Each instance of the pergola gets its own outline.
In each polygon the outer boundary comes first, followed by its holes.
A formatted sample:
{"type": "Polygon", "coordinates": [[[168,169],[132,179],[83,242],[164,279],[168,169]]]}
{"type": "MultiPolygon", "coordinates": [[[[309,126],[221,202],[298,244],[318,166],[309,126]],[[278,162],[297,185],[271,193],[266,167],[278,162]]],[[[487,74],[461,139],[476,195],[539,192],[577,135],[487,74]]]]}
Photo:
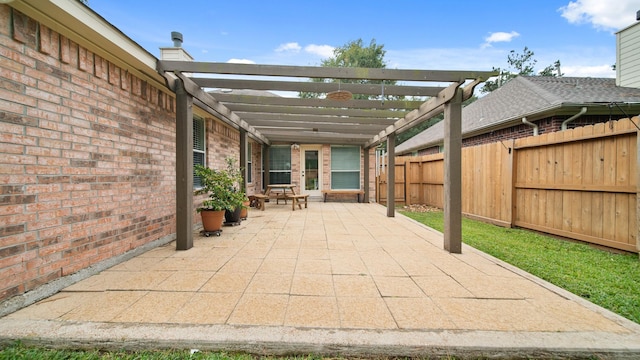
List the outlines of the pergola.
{"type": "MultiPolygon", "coordinates": [[[[395,213],[394,178],[394,152],[396,135],[443,112],[445,125],[444,248],[451,253],[461,253],[461,103],[473,95],[474,87],[496,73],[492,71],[453,71],[371,68],[341,68],[218,63],[158,60],[157,69],[165,77],[167,84],[176,94],[176,150],[177,250],[185,250],[193,247],[193,155],[193,119],[192,108],[194,104],[238,130],[240,134],[240,148],[245,150],[248,136],[266,146],[277,143],[320,144],[345,144],[358,145],[367,150],[386,141],[388,154],[387,216],[393,217],[395,213]],[[355,100],[308,99],[293,97],[246,95],[246,90],[309,92],[325,94],[337,90],[376,96],[377,100],[355,100]],[[396,101],[384,100],[384,95],[427,97],[427,101],[396,101]],[[311,82],[311,78],[335,79],[339,82],[311,82]],[[362,83],[360,80],[373,80],[381,84],[362,83]],[[384,85],[395,80],[399,85],[384,85]]],[[[240,150],[240,162],[246,167],[246,152],[240,150]]],[[[370,169],[369,156],[365,156],[364,169],[370,169]]],[[[364,183],[368,184],[369,171],[364,171],[364,183]]],[[[365,200],[369,189],[365,185],[365,200]]]]}

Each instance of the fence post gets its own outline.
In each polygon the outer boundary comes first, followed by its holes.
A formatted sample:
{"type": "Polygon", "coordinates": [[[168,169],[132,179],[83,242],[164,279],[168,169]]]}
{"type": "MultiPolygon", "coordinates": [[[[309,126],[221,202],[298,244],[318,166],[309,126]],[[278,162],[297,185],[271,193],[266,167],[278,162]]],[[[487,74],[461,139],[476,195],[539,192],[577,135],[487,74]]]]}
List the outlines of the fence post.
{"type": "Polygon", "coordinates": [[[515,154],[516,153],[515,146],[515,139],[511,139],[506,142],[508,147],[507,150],[507,159],[503,162],[504,166],[503,171],[507,178],[507,182],[505,185],[506,192],[505,197],[505,203],[500,206],[505,208],[506,213],[504,218],[508,223],[508,227],[512,228],[514,223],[515,203],[515,181],[516,177],[515,154]]]}
{"type": "MultiPolygon", "coordinates": [[[[640,163],[639,165],[640,157],[640,132],[636,130],[636,248],[638,251],[639,261],[640,259],[640,193],[638,190],[640,187],[640,163]]],[[[634,117],[637,123],[640,117],[634,117]]],[[[630,121],[634,121],[631,118],[630,121]]]]}
{"type": "Polygon", "coordinates": [[[410,185],[412,180],[410,175],[411,173],[411,166],[412,162],[410,158],[405,156],[404,161],[404,194],[405,206],[407,206],[411,205],[411,195],[410,191],[411,187],[410,185]]]}

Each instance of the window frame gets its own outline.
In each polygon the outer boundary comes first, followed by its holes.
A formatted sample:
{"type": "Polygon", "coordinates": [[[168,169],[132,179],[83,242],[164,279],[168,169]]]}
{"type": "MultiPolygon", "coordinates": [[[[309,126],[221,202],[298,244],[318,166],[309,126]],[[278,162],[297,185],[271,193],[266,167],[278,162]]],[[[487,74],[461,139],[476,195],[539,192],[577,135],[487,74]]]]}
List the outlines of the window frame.
{"type": "Polygon", "coordinates": [[[329,171],[331,182],[330,186],[332,190],[338,190],[336,191],[345,190],[360,190],[361,186],[362,179],[361,158],[362,160],[362,149],[360,146],[346,145],[331,145],[331,165],[329,171]],[[353,169],[334,169],[335,162],[333,157],[335,154],[333,150],[337,148],[351,148],[358,149],[358,153],[357,170],[353,169]],[[341,188],[336,188],[334,180],[334,174],[341,173],[356,173],[357,171],[358,176],[357,187],[341,188]]]}
{"type": "Polygon", "coordinates": [[[201,189],[202,187],[199,177],[195,175],[195,165],[201,164],[199,165],[207,166],[206,145],[206,124],[204,118],[197,116],[193,116],[193,160],[194,158],[193,165],[194,166],[193,185],[194,189],[201,189]],[[202,145],[202,149],[197,149],[198,141],[196,141],[197,133],[196,127],[201,126],[201,137],[200,142],[202,145]],[[196,154],[202,154],[202,163],[196,162],[196,154]]]}
{"type": "Polygon", "coordinates": [[[277,173],[283,173],[281,174],[289,173],[289,184],[292,180],[292,165],[291,161],[292,161],[291,151],[290,147],[285,145],[281,146],[276,145],[272,146],[269,152],[269,174],[267,175],[269,178],[269,184],[279,184],[272,181],[272,174],[277,173]],[[273,159],[273,153],[275,149],[283,149],[284,153],[288,154],[289,158],[288,165],[288,169],[281,169],[274,169],[272,161],[273,159]]]}
{"type": "Polygon", "coordinates": [[[252,155],[253,151],[252,150],[252,145],[254,145],[250,142],[247,142],[247,164],[246,175],[247,179],[246,180],[247,184],[252,184],[253,182],[253,165],[252,155]]]}

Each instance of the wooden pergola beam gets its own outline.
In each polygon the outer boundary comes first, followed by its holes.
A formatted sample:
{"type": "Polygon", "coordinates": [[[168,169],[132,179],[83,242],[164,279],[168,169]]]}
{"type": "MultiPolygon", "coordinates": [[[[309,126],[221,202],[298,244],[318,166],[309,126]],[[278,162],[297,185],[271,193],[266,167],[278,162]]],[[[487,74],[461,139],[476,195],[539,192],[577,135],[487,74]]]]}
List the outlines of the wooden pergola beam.
{"type": "Polygon", "coordinates": [[[270,144],[270,141],[244,120],[225,106],[216,100],[192,81],[189,77],[181,73],[178,72],[174,74],[182,80],[186,91],[207,108],[215,115],[222,120],[225,120],[233,126],[239,129],[241,128],[246,130],[253,137],[259,139],[266,144],[270,144]]]}
{"type": "Polygon", "coordinates": [[[270,130],[278,129],[302,131],[329,132],[344,133],[367,135],[369,138],[380,130],[380,126],[372,125],[365,125],[353,126],[353,124],[327,123],[314,123],[290,121],[255,121],[253,126],[266,136],[270,130]]]}
{"type": "Polygon", "coordinates": [[[330,122],[335,123],[350,124],[355,127],[369,124],[387,125],[395,123],[398,119],[370,118],[361,117],[357,118],[351,117],[326,116],[318,115],[292,114],[275,113],[277,114],[265,113],[240,112],[236,113],[244,119],[252,122],[264,120],[285,121],[299,121],[308,122],[311,127],[316,122],[330,122]]]}
{"type": "Polygon", "coordinates": [[[368,109],[352,109],[321,107],[297,106],[277,106],[249,104],[224,103],[229,109],[237,113],[269,113],[292,114],[327,115],[339,117],[348,117],[383,118],[393,118],[397,119],[405,116],[409,111],[386,110],[368,109]]]}
{"type": "MultiPolygon", "coordinates": [[[[436,98],[432,98],[425,102],[417,109],[412,111],[403,118],[399,120],[391,126],[382,131],[367,142],[366,146],[372,147],[382,142],[392,132],[399,133],[433,117],[444,112],[444,104],[452,99],[458,88],[461,84],[452,84],[441,92],[436,98]]],[[[466,100],[472,96],[475,88],[482,80],[477,78],[462,89],[462,101],[466,100]]]]}
{"type": "Polygon", "coordinates": [[[436,70],[397,69],[375,68],[329,67],[295,66],[246,64],[198,62],[168,61],[160,61],[164,70],[169,71],[176,71],[192,73],[210,73],[236,75],[275,76],[311,78],[344,79],[412,81],[423,82],[459,82],[468,79],[485,79],[496,75],[495,71],[458,71],[436,70]]]}
{"type": "Polygon", "coordinates": [[[206,78],[193,77],[192,80],[198,85],[204,88],[235,89],[249,89],[258,90],[281,91],[324,93],[339,90],[349,91],[354,94],[374,95],[421,96],[435,96],[443,89],[442,87],[420,86],[387,85],[375,84],[342,83],[340,84],[336,83],[292,81],[279,81],[257,80],[206,78]]]}
{"type": "Polygon", "coordinates": [[[262,105],[285,106],[315,107],[345,109],[353,108],[356,109],[391,109],[403,111],[412,110],[420,106],[425,101],[405,100],[386,100],[383,102],[379,100],[368,100],[354,99],[346,101],[341,101],[326,99],[316,99],[290,98],[275,96],[244,95],[231,93],[225,93],[210,91],[209,93],[217,100],[226,105],[237,104],[251,104],[262,105]]]}

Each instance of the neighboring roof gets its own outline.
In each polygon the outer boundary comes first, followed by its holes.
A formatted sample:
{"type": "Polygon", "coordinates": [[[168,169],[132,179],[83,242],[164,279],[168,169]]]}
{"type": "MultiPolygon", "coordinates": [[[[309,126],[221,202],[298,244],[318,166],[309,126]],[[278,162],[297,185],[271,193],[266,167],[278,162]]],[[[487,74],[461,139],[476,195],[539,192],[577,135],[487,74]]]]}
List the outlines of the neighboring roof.
{"type": "MultiPolygon", "coordinates": [[[[524,116],[531,121],[554,115],[573,115],[579,107],[589,106],[588,114],[607,114],[611,111],[621,113],[616,107],[609,109],[609,103],[640,103],[640,89],[615,86],[615,78],[584,78],[574,77],[518,76],[497,89],[462,109],[462,134],[464,138],[520,124],[524,116]]],[[[396,147],[396,154],[402,154],[441,144],[444,137],[444,122],[441,121],[396,147]]],[[[627,108],[627,113],[634,109],[627,108]]],[[[632,107],[637,108],[637,104],[632,107]]]]}

